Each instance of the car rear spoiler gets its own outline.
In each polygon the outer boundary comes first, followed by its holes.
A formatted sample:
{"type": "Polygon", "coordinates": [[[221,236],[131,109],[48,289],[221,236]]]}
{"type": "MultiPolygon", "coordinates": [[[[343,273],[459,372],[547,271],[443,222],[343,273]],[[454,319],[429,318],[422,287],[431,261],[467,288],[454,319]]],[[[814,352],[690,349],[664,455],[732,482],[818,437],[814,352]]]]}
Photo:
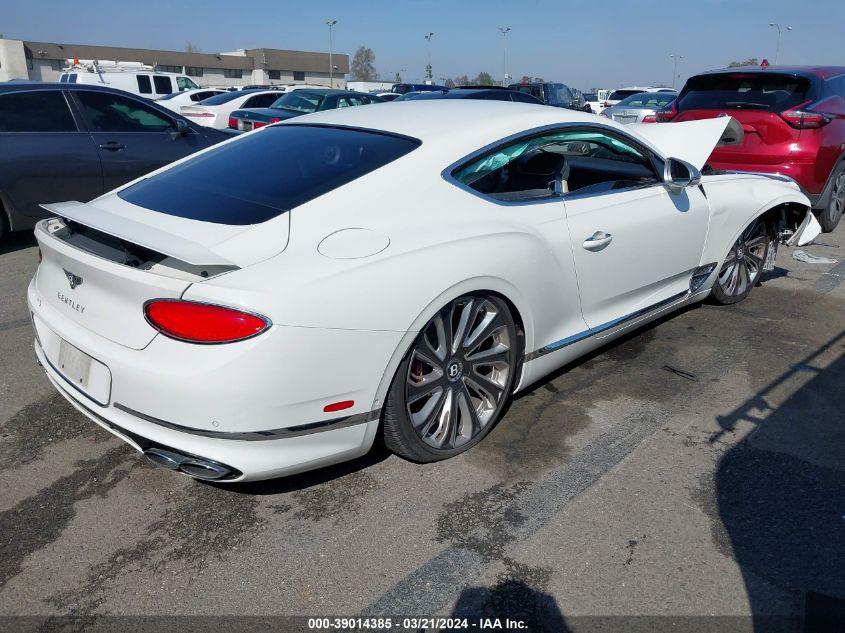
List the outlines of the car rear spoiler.
{"type": "Polygon", "coordinates": [[[716,146],[741,144],[744,134],[741,124],[731,116],[721,116],[716,118],[672,123],[631,124],[625,127],[631,130],[657,150],[665,158],[676,158],[686,161],[701,171],[716,146]]]}
{"type": "Polygon", "coordinates": [[[133,220],[92,205],[75,201],[39,205],[44,209],[57,216],[83,225],[129,242],[196,266],[223,266],[231,268],[238,268],[233,262],[222,257],[204,245],[144,223],[133,220]]]}

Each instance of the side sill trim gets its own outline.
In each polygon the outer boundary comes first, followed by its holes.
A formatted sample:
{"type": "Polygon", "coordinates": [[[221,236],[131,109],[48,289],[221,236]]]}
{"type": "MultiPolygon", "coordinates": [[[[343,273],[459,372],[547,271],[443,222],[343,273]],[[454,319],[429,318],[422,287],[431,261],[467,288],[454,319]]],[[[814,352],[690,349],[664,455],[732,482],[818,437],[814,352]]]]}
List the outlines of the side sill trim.
{"type": "Polygon", "coordinates": [[[184,433],[216,439],[247,441],[260,441],[290,438],[343,428],[365,423],[379,419],[381,409],[377,409],[364,413],[347,416],[282,428],[261,431],[241,432],[231,432],[206,430],[189,427],[162,420],[137,411],[119,403],[115,402],[114,407],[130,415],[151,423],[184,433]]]}
{"type": "Polygon", "coordinates": [[[624,316],[579,333],[554,342],[530,353],[525,355],[524,361],[527,362],[535,359],[562,348],[613,328],[624,323],[671,304],[691,295],[690,291],[684,291],[657,303],[624,316]]]}

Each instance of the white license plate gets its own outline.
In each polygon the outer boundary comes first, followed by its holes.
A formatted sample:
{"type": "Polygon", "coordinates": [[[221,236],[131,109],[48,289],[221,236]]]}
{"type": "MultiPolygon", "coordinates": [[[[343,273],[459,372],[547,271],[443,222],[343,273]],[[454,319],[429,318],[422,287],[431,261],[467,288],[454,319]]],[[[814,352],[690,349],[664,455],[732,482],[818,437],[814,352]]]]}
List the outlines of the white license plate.
{"type": "Polygon", "coordinates": [[[58,369],[67,380],[81,388],[87,390],[91,372],[91,368],[92,358],[91,357],[62,339],[60,343],[58,363],[58,369]]]}

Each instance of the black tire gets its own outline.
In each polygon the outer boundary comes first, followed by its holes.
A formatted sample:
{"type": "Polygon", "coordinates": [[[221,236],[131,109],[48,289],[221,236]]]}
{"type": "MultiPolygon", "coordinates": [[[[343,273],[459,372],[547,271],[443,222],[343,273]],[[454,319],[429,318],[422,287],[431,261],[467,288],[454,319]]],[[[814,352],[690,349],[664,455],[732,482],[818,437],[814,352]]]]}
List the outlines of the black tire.
{"type": "Polygon", "coordinates": [[[839,223],[845,211],[845,163],[841,163],[834,171],[831,178],[831,190],[827,205],[819,211],[818,216],[819,222],[824,233],[829,233],[833,231],[839,223]]]}
{"type": "Polygon", "coordinates": [[[728,305],[738,303],[746,299],[762,276],[763,268],[771,243],[771,233],[765,221],[758,218],[748,227],[743,232],[731,248],[720,270],[711,292],[712,302],[722,305],[728,305]]]}
{"type": "Polygon", "coordinates": [[[517,371],[517,361],[521,352],[516,325],[507,304],[495,295],[480,293],[462,296],[446,305],[424,327],[396,371],[385,403],[383,421],[383,438],[387,449],[411,461],[425,463],[446,459],[464,452],[482,440],[500,419],[510,400],[517,371]],[[444,340],[451,341],[440,358],[438,352],[442,347],[439,341],[436,350],[432,343],[442,330],[444,340]],[[490,314],[495,314],[485,330],[480,327],[490,314]],[[494,409],[484,409],[494,398],[494,409]],[[463,318],[463,310],[469,310],[470,317],[463,318]],[[444,437],[442,445],[436,445],[440,436],[444,437]],[[478,338],[471,338],[478,328],[478,338]],[[438,319],[443,330],[438,329],[438,319]]]}

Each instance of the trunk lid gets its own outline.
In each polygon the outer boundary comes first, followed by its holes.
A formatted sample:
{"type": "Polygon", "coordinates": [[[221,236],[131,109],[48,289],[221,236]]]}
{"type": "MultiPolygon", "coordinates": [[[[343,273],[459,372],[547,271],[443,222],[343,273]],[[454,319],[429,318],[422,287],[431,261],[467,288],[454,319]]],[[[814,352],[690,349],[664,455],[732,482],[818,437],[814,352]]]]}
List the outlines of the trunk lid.
{"type": "Polygon", "coordinates": [[[109,340],[133,349],[143,349],[158,332],[145,321],[142,305],[151,298],[178,298],[190,284],[189,280],[165,276],[112,261],[65,241],[68,228],[64,222],[54,219],[40,222],[34,231],[43,257],[36,274],[36,286],[41,297],[61,314],[85,328],[109,340]]]}
{"type": "Polygon", "coordinates": [[[742,126],[744,137],[740,143],[716,148],[709,162],[738,164],[777,165],[789,158],[792,147],[800,140],[801,130],[790,125],[780,114],[786,111],[798,107],[817,98],[819,87],[816,79],[796,73],[753,69],[739,69],[735,71],[708,73],[690,78],[675,103],[677,113],[672,122],[679,122],[729,116],[737,120],[742,126]]]}
{"type": "Polygon", "coordinates": [[[777,113],[761,110],[738,110],[693,110],[680,112],[672,122],[679,122],[724,117],[726,113],[737,120],[741,124],[744,133],[742,141],[738,144],[716,148],[712,154],[710,162],[719,162],[757,164],[779,164],[785,161],[789,156],[791,145],[799,141],[801,130],[792,127],[777,113]]]}
{"type": "Polygon", "coordinates": [[[219,113],[217,109],[200,106],[188,105],[190,106],[181,106],[180,111],[181,115],[198,124],[208,127],[214,127],[219,113]]]}
{"type": "Polygon", "coordinates": [[[142,310],[146,301],[157,298],[179,298],[190,285],[229,271],[248,266],[273,256],[287,247],[289,214],[285,213],[260,225],[227,225],[172,216],[131,204],[111,194],[87,204],[72,202],[43,205],[45,209],[60,217],[39,222],[35,232],[43,256],[36,277],[36,285],[41,296],[61,314],[104,338],[133,349],[143,349],[157,333],[146,321],[142,310]]]}

